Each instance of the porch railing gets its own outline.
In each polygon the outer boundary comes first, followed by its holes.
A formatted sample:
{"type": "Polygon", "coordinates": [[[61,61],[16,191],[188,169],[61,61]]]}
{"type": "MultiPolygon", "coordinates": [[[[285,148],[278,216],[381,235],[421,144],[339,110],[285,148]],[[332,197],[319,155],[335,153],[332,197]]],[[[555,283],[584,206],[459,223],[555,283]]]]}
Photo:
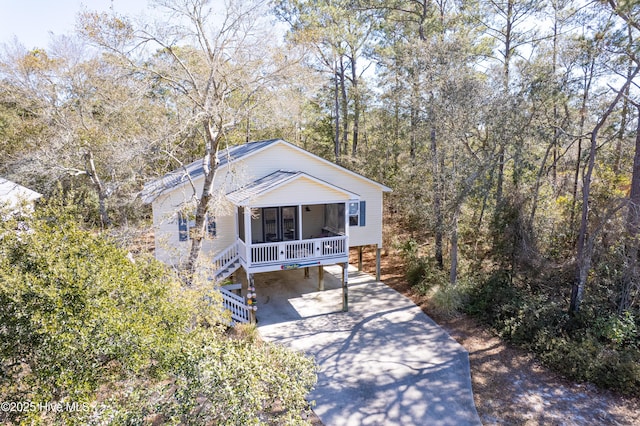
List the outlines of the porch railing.
{"type": "Polygon", "coordinates": [[[348,238],[345,236],[333,237],[271,243],[258,244],[250,246],[250,264],[253,266],[270,263],[318,259],[347,255],[348,253],[346,242],[348,238]]]}

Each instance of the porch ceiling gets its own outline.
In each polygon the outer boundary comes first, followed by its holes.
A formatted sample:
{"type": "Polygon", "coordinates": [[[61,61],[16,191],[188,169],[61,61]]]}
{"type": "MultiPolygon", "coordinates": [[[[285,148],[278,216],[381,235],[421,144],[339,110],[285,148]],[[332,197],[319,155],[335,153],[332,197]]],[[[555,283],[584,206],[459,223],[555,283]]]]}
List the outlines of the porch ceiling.
{"type": "MultiPolygon", "coordinates": [[[[227,193],[227,198],[233,203],[239,206],[245,206],[258,203],[270,193],[282,188],[293,187],[295,183],[299,183],[305,181],[323,187],[328,192],[339,195],[343,199],[360,199],[359,195],[336,186],[303,172],[279,170],[252,182],[239,189],[227,193]]],[[[300,199],[300,191],[292,191],[293,196],[289,196],[289,201],[294,204],[299,201],[308,202],[313,201],[308,198],[308,194],[300,199]]],[[[317,201],[322,201],[319,197],[317,201]]]]}

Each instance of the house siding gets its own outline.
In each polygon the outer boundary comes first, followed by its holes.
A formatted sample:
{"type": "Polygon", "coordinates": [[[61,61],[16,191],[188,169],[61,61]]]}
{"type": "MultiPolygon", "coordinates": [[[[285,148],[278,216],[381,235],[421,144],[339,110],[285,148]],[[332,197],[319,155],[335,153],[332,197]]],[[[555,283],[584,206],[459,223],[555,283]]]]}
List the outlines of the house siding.
{"type": "MultiPolygon", "coordinates": [[[[152,207],[154,220],[155,254],[158,260],[171,265],[180,265],[187,261],[192,240],[179,241],[178,222],[178,211],[181,204],[193,196],[193,190],[189,187],[184,187],[159,197],[153,202],[152,207]]],[[[224,214],[215,214],[216,228],[216,237],[212,239],[206,238],[203,242],[202,255],[211,257],[235,242],[236,236],[235,218],[234,214],[225,212],[224,214]]],[[[202,185],[201,180],[195,186],[202,185]]]]}
{"type": "MultiPolygon", "coordinates": [[[[227,193],[244,183],[250,182],[280,170],[302,171],[339,189],[332,189],[312,179],[303,177],[268,192],[249,204],[253,206],[316,204],[346,201],[351,197],[341,189],[366,202],[366,226],[350,226],[349,233],[349,246],[374,245],[382,247],[383,192],[380,185],[326,162],[310,153],[298,149],[283,142],[276,142],[267,147],[244,158],[240,161],[222,166],[216,173],[215,191],[227,193]]],[[[191,241],[179,242],[177,211],[183,202],[192,198],[194,194],[190,184],[178,187],[156,198],[152,204],[156,242],[156,257],[165,263],[176,265],[186,261],[191,241]]],[[[237,234],[235,220],[235,212],[228,207],[216,212],[217,236],[212,240],[205,240],[203,244],[203,256],[215,257],[215,255],[235,242],[237,234]]],[[[199,194],[202,188],[203,176],[193,180],[199,194]]],[[[253,228],[253,239],[257,239],[262,233],[253,228]]],[[[310,232],[303,228],[303,238],[310,232]]]]}
{"type": "MultiPolygon", "coordinates": [[[[311,154],[298,150],[284,143],[277,143],[242,160],[244,171],[250,171],[249,180],[256,179],[281,169],[299,170],[333,185],[359,195],[359,199],[366,202],[366,227],[352,226],[349,231],[350,246],[375,245],[382,248],[382,238],[383,194],[380,186],[364,178],[345,171],[338,167],[334,167],[311,154]]],[[[232,164],[224,167],[233,167],[236,165],[232,164]]],[[[291,200],[298,199],[291,196],[291,200]]],[[[304,195],[296,194],[296,197],[304,195]]]]}
{"type": "Polygon", "coordinates": [[[249,204],[257,207],[280,206],[316,203],[330,203],[349,200],[349,196],[343,192],[337,191],[306,178],[300,178],[279,188],[273,190],[264,195],[252,200],[249,204]]]}

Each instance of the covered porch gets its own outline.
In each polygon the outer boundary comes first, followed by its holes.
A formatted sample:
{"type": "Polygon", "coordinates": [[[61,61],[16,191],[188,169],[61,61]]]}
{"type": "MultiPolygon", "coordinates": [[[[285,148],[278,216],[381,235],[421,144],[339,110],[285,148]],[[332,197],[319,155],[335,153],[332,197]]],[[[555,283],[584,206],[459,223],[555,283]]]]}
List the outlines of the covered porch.
{"type": "Polygon", "coordinates": [[[241,264],[248,274],[334,264],[342,264],[348,262],[350,209],[357,209],[359,202],[359,196],[302,172],[284,171],[280,170],[250,183],[242,188],[227,194],[227,198],[236,206],[236,226],[237,254],[241,264]]]}
{"type": "Polygon", "coordinates": [[[259,207],[252,206],[238,207],[238,255],[242,264],[249,273],[255,273],[343,263],[347,262],[349,253],[347,215],[348,202],[340,203],[306,204],[259,207]]]}

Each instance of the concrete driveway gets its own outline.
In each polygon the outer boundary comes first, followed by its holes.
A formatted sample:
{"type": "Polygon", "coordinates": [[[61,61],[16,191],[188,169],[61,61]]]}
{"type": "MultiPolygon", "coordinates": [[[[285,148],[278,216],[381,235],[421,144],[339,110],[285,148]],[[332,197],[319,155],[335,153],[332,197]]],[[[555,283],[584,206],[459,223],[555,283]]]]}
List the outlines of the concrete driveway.
{"type": "Polygon", "coordinates": [[[481,425],[473,400],[467,352],[407,298],[368,275],[349,268],[349,313],[342,312],[342,292],[339,279],[342,270],[338,265],[325,268],[325,291],[317,292],[317,268],[312,268],[311,278],[304,278],[303,270],[284,271],[256,275],[258,331],[267,340],[280,343],[313,356],[318,366],[318,382],[308,399],[315,402],[314,411],[326,426],[353,425],[481,425]]]}

